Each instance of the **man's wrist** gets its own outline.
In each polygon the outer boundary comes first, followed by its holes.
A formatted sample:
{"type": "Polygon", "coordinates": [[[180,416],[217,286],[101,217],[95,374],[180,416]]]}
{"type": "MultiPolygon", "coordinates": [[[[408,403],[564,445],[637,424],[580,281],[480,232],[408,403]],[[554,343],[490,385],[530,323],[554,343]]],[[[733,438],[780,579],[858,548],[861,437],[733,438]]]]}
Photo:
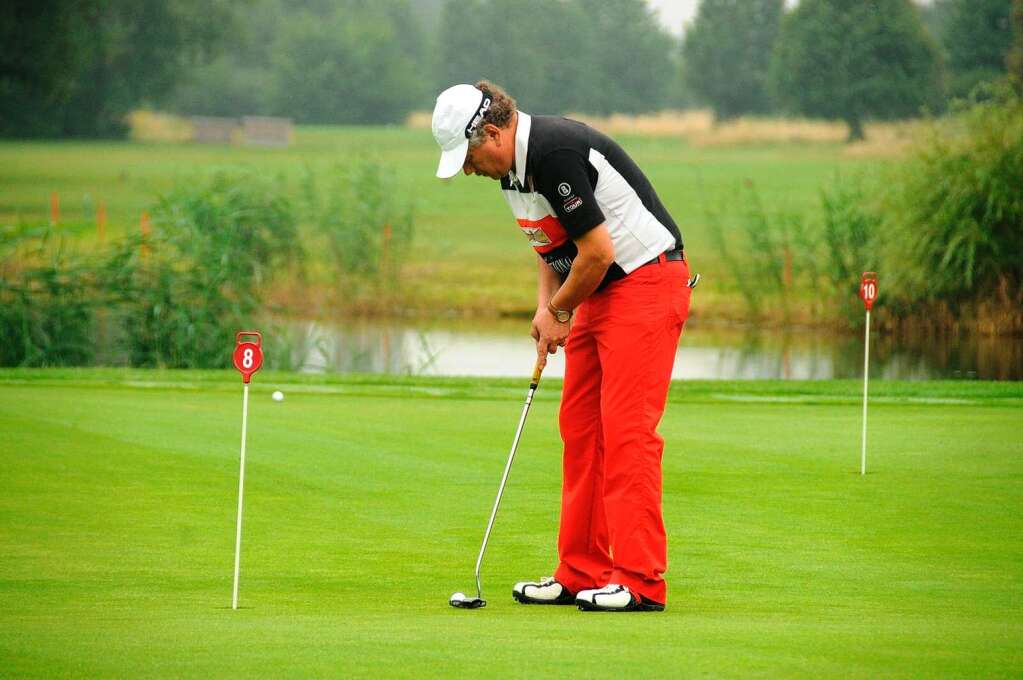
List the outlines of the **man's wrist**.
{"type": "Polygon", "coordinates": [[[572,314],[571,310],[560,309],[554,305],[553,298],[547,301],[547,309],[559,323],[567,323],[571,320],[572,314]]]}

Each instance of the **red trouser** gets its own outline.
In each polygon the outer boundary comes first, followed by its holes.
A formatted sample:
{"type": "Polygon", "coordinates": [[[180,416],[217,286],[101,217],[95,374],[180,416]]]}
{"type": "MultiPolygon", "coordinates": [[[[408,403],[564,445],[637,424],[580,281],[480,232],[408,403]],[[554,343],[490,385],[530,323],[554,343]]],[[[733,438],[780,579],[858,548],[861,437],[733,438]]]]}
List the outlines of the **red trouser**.
{"type": "Polygon", "coordinates": [[[572,592],[617,583],[657,603],[665,603],[666,539],[661,510],[663,439],[655,432],[664,410],[678,340],[689,310],[688,266],[684,261],[664,261],[644,266],[587,299],[578,308],[565,349],[566,367],[559,428],[564,444],[562,511],[558,546],[560,563],[554,577],[572,592]]]}

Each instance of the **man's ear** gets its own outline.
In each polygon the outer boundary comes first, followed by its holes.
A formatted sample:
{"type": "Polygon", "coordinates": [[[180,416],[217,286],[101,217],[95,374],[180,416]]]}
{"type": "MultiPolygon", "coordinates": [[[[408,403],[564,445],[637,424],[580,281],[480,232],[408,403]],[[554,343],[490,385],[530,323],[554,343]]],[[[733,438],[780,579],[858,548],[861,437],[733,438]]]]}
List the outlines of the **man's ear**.
{"type": "Polygon", "coordinates": [[[484,124],[484,132],[489,138],[493,139],[497,146],[501,146],[501,128],[491,123],[484,124]]]}

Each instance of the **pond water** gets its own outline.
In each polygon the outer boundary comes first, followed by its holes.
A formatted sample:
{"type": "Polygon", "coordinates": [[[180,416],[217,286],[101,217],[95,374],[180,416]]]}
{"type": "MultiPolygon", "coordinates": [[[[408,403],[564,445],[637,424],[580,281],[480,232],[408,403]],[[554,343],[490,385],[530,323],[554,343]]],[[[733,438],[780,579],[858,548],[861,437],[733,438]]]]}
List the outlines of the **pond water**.
{"type": "MultiPolygon", "coordinates": [[[[529,376],[536,355],[527,320],[504,320],[481,323],[456,321],[412,323],[348,320],[341,322],[293,321],[285,325],[294,365],[304,372],[377,373],[460,376],[529,376]]],[[[863,370],[863,335],[844,335],[803,330],[767,331],[733,326],[703,325],[691,320],[679,344],[673,375],[677,379],[812,379],[861,378],[863,370]]],[[[916,337],[910,340],[874,333],[871,339],[871,377],[886,379],[968,379],[1023,380],[1023,338],[967,336],[916,337]]],[[[564,358],[562,352],[550,358],[545,376],[564,376],[564,358]]]]}

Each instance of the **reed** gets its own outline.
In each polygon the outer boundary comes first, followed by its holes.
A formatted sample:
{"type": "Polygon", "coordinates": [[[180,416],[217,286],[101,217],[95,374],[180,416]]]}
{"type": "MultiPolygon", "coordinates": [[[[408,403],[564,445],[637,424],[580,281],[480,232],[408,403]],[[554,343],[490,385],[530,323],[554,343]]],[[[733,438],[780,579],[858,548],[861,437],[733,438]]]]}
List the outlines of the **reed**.
{"type": "Polygon", "coordinates": [[[1023,100],[1007,85],[981,93],[984,99],[961,103],[953,116],[932,122],[920,136],[907,162],[892,173],[885,198],[884,215],[892,273],[905,306],[945,302],[954,309],[966,307],[976,310],[993,302],[1010,312],[1004,321],[1012,323],[1011,309],[1023,299],[1023,185],[1023,100]]]}
{"type": "Polygon", "coordinates": [[[34,367],[90,364],[94,355],[94,331],[97,307],[90,270],[82,257],[68,250],[66,239],[45,225],[16,234],[6,233],[0,258],[0,365],[34,367]]]}
{"type": "Polygon", "coordinates": [[[291,203],[275,184],[246,173],[215,172],[207,181],[181,185],[160,199],[153,211],[151,233],[128,237],[117,243],[103,264],[104,291],[131,365],[185,368],[228,367],[234,332],[258,323],[269,312],[263,304],[267,288],[278,272],[290,272],[302,258],[291,203]]]}

